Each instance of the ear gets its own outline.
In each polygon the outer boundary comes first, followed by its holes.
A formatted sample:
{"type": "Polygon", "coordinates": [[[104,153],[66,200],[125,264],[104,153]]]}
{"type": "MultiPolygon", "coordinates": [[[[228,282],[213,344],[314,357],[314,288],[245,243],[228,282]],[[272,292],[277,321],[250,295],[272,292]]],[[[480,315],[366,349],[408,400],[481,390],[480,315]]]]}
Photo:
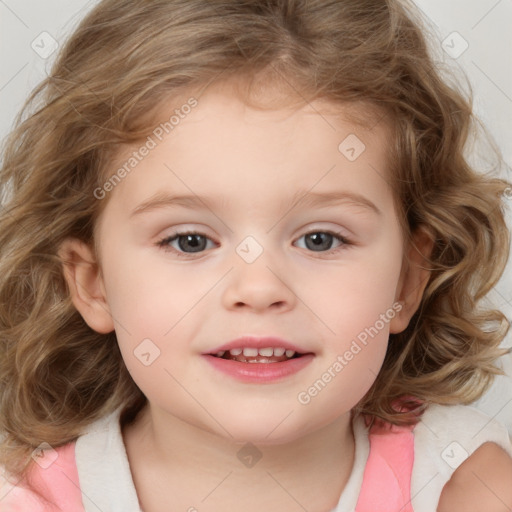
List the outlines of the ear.
{"type": "Polygon", "coordinates": [[[66,239],[59,248],[58,256],[62,262],[64,276],[69,288],[73,304],[89,326],[94,330],[103,334],[114,331],[114,322],[106,298],[105,290],[100,270],[92,249],[85,243],[76,239],[66,239]]]}
{"type": "Polygon", "coordinates": [[[412,317],[417,310],[421,302],[422,297],[430,276],[430,270],[427,266],[427,262],[426,258],[430,258],[434,242],[434,237],[423,227],[419,227],[412,236],[412,240],[408,245],[404,258],[402,269],[396,293],[395,300],[401,303],[402,308],[390,322],[390,333],[399,333],[406,329],[412,317]]]}

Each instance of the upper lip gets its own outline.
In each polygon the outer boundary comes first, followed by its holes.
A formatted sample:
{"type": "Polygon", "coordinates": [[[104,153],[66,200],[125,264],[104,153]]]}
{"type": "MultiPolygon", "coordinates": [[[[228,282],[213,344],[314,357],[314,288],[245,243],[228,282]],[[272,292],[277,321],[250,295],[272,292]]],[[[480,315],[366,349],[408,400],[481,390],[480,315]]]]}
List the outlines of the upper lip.
{"type": "Polygon", "coordinates": [[[215,354],[221,351],[227,351],[238,348],[256,348],[281,347],[287,350],[292,350],[299,354],[304,354],[309,352],[288,341],[278,337],[272,336],[244,336],[235,339],[206,352],[205,354],[215,354]]]}

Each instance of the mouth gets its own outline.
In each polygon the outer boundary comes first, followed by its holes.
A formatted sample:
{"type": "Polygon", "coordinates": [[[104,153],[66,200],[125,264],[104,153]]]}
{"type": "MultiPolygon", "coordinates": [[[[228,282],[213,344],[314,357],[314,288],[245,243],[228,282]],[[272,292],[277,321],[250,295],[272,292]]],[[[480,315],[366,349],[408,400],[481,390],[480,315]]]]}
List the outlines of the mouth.
{"type": "Polygon", "coordinates": [[[278,363],[288,361],[292,359],[296,359],[306,355],[291,349],[287,349],[283,347],[266,347],[262,348],[248,347],[240,347],[227,350],[221,350],[213,354],[208,354],[215,357],[226,360],[235,361],[241,363],[278,363]]]}
{"type": "Polygon", "coordinates": [[[250,336],[240,338],[217,348],[207,353],[202,354],[213,369],[240,381],[251,383],[269,383],[281,381],[299,372],[310,364],[316,355],[301,349],[287,341],[273,337],[259,338],[250,336]]]}

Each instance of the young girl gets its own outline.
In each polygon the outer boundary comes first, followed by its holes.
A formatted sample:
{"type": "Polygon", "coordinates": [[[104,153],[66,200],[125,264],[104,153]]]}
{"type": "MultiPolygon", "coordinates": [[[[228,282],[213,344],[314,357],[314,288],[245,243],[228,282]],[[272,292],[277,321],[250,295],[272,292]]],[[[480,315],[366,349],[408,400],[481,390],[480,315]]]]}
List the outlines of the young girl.
{"type": "Polygon", "coordinates": [[[62,51],[51,73],[30,99],[35,110],[21,120],[5,146],[0,181],[4,201],[0,219],[0,425],[2,430],[0,511],[72,511],[251,511],[366,512],[499,511],[511,508],[512,448],[505,428],[468,405],[482,395],[498,371],[494,364],[509,324],[502,313],[482,307],[480,301],[498,281],[506,263],[509,239],[501,196],[511,184],[471,168],[462,154],[473,122],[469,101],[441,80],[410,5],[393,0],[253,0],[104,0],[86,17],[62,51]]]}

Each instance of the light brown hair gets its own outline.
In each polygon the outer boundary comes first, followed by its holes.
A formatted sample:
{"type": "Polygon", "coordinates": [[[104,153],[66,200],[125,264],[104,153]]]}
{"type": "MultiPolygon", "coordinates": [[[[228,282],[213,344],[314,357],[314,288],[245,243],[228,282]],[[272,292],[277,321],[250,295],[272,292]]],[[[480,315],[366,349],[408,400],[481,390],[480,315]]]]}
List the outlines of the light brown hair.
{"type": "Polygon", "coordinates": [[[109,197],[99,201],[92,192],[113,172],[109,165],[119,146],[143,139],[155,126],[155,108],[162,99],[198,91],[215,81],[243,77],[248,85],[287,88],[305,102],[320,98],[336,104],[363,105],[373,116],[370,122],[386,121],[392,128],[390,147],[392,184],[405,239],[422,226],[431,233],[435,249],[427,262],[432,274],[419,309],[404,332],[391,336],[384,367],[356,411],[396,423],[411,422],[410,416],[397,414],[391,403],[407,394],[427,403],[468,403],[480,397],[498,371],[493,361],[504,352],[497,347],[510,327],[502,312],[483,308],[479,302],[499,280],[508,258],[509,234],[504,219],[502,193],[511,184],[471,166],[464,155],[465,144],[475,125],[469,98],[443,80],[429,52],[412,4],[389,0],[104,0],[83,20],[61,52],[48,78],[31,95],[4,148],[0,184],[4,199],[0,219],[0,427],[5,436],[0,445],[0,463],[10,472],[22,475],[31,460],[30,453],[44,441],[55,447],[76,439],[90,423],[124,404],[126,422],[133,418],[147,401],[131,378],[123,362],[114,333],[102,335],[90,329],[71,303],[57,251],[64,239],[74,237],[94,245],[94,225],[109,197]]]}

